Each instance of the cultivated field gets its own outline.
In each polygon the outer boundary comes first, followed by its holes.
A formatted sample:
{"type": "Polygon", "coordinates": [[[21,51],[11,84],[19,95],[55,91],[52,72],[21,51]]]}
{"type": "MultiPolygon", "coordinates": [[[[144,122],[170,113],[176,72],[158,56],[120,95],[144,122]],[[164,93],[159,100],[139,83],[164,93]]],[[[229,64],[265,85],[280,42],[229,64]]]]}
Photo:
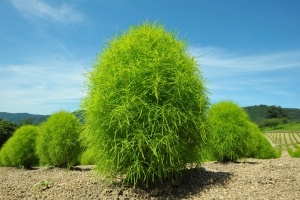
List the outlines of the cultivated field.
{"type": "Polygon", "coordinates": [[[282,152],[288,152],[288,153],[291,157],[295,157],[295,153],[300,147],[300,130],[295,130],[291,131],[268,131],[266,134],[267,137],[271,140],[275,147],[277,151],[281,151],[280,150],[282,147],[282,152]]]}

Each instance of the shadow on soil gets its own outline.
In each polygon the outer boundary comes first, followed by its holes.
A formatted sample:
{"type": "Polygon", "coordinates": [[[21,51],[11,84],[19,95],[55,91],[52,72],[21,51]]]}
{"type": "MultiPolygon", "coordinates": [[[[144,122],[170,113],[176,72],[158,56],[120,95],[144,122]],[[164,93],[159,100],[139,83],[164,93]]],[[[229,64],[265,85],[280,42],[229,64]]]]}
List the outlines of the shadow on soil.
{"type": "Polygon", "coordinates": [[[187,170],[184,172],[181,180],[177,182],[173,183],[170,181],[165,181],[164,183],[146,188],[142,186],[138,186],[135,188],[129,186],[125,186],[121,187],[116,185],[116,187],[112,190],[118,190],[118,196],[120,197],[124,196],[129,190],[131,194],[127,195],[138,199],[150,199],[152,196],[155,199],[186,199],[191,195],[199,193],[205,189],[209,188],[209,187],[217,184],[226,185],[231,178],[231,174],[227,172],[219,172],[207,171],[202,167],[198,168],[200,169],[195,169],[195,168],[187,170]]]}
{"type": "Polygon", "coordinates": [[[258,164],[258,162],[244,161],[217,161],[214,163],[219,164],[223,164],[223,165],[235,163],[233,164],[258,164]]]}

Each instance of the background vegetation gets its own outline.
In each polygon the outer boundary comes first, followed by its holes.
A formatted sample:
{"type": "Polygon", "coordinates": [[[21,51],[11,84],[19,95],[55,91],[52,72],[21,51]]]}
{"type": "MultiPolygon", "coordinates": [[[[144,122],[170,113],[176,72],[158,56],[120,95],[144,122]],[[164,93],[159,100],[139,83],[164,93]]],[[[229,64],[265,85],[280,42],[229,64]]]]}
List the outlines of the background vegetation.
{"type": "Polygon", "coordinates": [[[31,125],[25,125],[17,129],[17,130],[13,135],[3,146],[0,152],[0,163],[4,166],[21,166],[28,167],[39,164],[38,163],[38,158],[35,151],[36,141],[36,140],[38,133],[38,127],[31,125]]]}
{"type": "Polygon", "coordinates": [[[24,120],[29,119],[31,120],[32,124],[40,124],[42,122],[46,121],[46,119],[50,116],[48,115],[38,115],[26,113],[14,113],[0,112],[0,119],[4,119],[8,121],[12,122],[16,124],[21,124],[24,120]]]}
{"type": "Polygon", "coordinates": [[[37,138],[37,143],[36,147],[37,153],[39,157],[41,165],[46,165],[64,167],[69,167],[79,163],[79,156],[82,151],[81,145],[79,141],[79,137],[82,127],[79,121],[74,114],[64,111],[59,112],[55,113],[48,118],[47,121],[42,124],[39,129],[39,134],[37,138]]]}
{"type": "MultiPolygon", "coordinates": [[[[288,119],[296,122],[300,122],[300,109],[294,108],[282,108],[279,106],[275,106],[260,105],[257,105],[253,106],[243,107],[250,117],[250,118],[253,122],[258,123],[264,120],[264,119],[273,118],[278,118],[276,117],[272,117],[268,115],[268,110],[274,110],[274,107],[276,108],[282,109],[284,113],[286,113],[288,119]]],[[[282,111],[278,111],[280,112],[282,111]]],[[[279,118],[281,118],[280,116],[279,118]]]]}
{"type": "Polygon", "coordinates": [[[251,136],[251,130],[249,126],[249,117],[243,109],[233,102],[227,101],[222,101],[213,105],[209,111],[208,116],[208,120],[212,128],[212,137],[210,140],[209,148],[210,148],[214,157],[218,161],[234,161],[240,158],[246,157],[250,155],[249,151],[251,143],[249,143],[251,136]]]}
{"type": "Polygon", "coordinates": [[[17,129],[18,125],[9,121],[0,119],[0,148],[1,150],[2,145],[12,136],[16,129],[17,129]]]}

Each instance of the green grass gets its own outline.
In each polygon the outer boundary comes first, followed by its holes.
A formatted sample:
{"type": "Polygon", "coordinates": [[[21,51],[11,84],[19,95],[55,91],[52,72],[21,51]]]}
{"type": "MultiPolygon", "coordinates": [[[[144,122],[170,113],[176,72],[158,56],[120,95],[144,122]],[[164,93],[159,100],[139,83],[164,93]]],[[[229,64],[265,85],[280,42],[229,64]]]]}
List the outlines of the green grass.
{"type": "Polygon", "coordinates": [[[276,155],[277,153],[277,158],[280,158],[282,154],[282,144],[281,135],[277,134],[276,137],[279,136],[279,142],[280,144],[277,150],[276,155]]]}
{"type": "Polygon", "coordinates": [[[288,152],[293,159],[294,156],[294,151],[290,148],[288,142],[287,144],[286,135],[284,132],[284,139],[286,147],[286,148],[288,152]]]}
{"type": "Polygon", "coordinates": [[[292,138],[293,133],[289,133],[290,140],[292,144],[294,147],[294,148],[299,149],[300,148],[296,143],[294,140],[294,138],[292,138]]]}
{"type": "Polygon", "coordinates": [[[262,131],[263,132],[267,131],[286,130],[300,130],[300,123],[294,123],[290,124],[281,124],[275,127],[275,129],[272,127],[266,127],[262,128],[261,132],[262,131]]]}

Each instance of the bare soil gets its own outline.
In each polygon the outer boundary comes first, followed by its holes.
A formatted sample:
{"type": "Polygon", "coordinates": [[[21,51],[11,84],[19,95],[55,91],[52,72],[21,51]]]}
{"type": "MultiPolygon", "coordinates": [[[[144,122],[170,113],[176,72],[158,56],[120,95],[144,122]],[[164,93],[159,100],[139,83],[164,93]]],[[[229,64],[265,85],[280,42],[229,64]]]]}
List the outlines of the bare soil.
{"type": "Polygon", "coordinates": [[[90,199],[118,199],[122,200],[129,199],[300,199],[300,158],[291,158],[284,148],[283,150],[282,157],[278,159],[263,160],[253,159],[242,160],[238,162],[223,163],[213,162],[204,163],[200,169],[188,169],[180,182],[172,183],[167,181],[157,187],[146,188],[139,186],[135,188],[130,186],[122,186],[118,180],[114,184],[109,181],[102,182],[94,176],[93,170],[93,166],[79,166],[75,167],[69,171],[63,168],[51,168],[41,167],[29,169],[22,169],[6,167],[0,167],[0,200],[19,199],[90,199]]]}

